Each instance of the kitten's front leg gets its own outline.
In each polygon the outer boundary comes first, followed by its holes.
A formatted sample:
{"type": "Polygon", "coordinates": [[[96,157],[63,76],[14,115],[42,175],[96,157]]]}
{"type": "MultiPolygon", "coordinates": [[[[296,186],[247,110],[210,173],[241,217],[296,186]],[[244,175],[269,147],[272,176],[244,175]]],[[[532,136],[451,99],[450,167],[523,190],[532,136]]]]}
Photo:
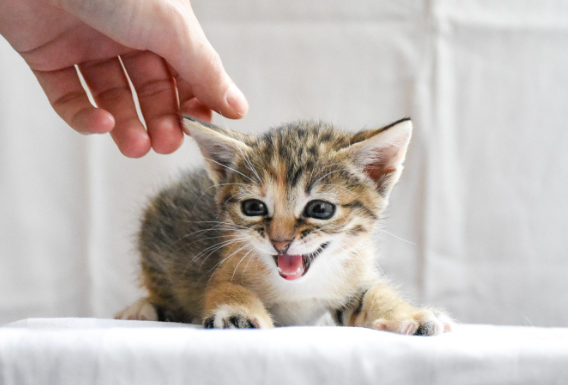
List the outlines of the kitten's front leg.
{"type": "Polygon", "coordinates": [[[410,335],[436,335],[451,331],[454,324],[450,317],[444,313],[427,308],[418,308],[408,303],[393,289],[384,282],[379,282],[369,287],[366,291],[362,291],[360,296],[350,303],[347,307],[336,312],[336,318],[349,326],[358,326],[410,335]]]}
{"type": "Polygon", "coordinates": [[[255,293],[248,289],[242,286],[228,282],[222,282],[208,288],[205,298],[204,328],[264,328],[273,327],[273,322],[268,312],[261,301],[255,293]]]}

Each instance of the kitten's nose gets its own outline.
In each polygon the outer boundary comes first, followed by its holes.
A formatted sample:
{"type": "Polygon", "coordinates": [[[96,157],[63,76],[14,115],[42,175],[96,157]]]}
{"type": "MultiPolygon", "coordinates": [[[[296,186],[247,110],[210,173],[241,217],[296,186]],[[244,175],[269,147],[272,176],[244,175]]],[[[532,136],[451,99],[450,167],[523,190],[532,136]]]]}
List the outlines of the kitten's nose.
{"type": "Polygon", "coordinates": [[[289,240],[279,241],[271,240],[271,242],[278,253],[279,254],[285,254],[288,249],[289,248],[292,241],[293,240],[289,240]]]}

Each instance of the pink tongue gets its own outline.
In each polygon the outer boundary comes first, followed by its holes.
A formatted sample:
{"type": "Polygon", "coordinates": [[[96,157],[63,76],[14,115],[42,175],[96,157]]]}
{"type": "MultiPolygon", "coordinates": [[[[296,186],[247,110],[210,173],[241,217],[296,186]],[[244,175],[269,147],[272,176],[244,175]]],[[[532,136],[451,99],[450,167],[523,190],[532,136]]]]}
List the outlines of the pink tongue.
{"type": "Polygon", "coordinates": [[[278,267],[281,274],[285,279],[289,280],[293,280],[299,278],[303,275],[304,271],[303,257],[300,255],[278,255],[278,267]]]}

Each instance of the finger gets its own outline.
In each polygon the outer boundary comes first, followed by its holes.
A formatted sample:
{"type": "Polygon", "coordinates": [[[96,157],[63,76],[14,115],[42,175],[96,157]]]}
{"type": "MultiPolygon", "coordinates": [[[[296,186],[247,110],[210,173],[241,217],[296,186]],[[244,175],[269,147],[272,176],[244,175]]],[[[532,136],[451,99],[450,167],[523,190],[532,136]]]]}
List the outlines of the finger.
{"type": "Polygon", "coordinates": [[[191,90],[191,88],[188,83],[177,74],[173,68],[169,67],[170,71],[173,75],[176,83],[176,88],[178,93],[178,97],[180,106],[187,102],[195,97],[195,96],[191,90]]]}
{"type": "Polygon", "coordinates": [[[153,33],[148,42],[150,49],[166,59],[170,64],[189,85],[194,95],[204,104],[211,109],[229,118],[242,118],[248,111],[248,102],[242,93],[233,82],[225,71],[219,56],[208,41],[189,4],[177,15],[167,14],[167,22],[165,19],[163,24],[169,23],[174,29],[173,33],[153,33]]]}
{"type": "Polygon", "coordinates": [[[97,133],[106,133],[113,129],[115,122],[113,116],[107,111],[103,109],[94,107],[89,100],[87,95],[81,84],[75,67],[69,67],[61,70],[45,72],[41,71],[33,71],[45,93],[50,103],[58,115],[70,126],[77,131],[84,134],[97,133]]]}
{"type": "Polygon", "coordinates": [[[183,114],[187,114],[191,116],[195,117],[201,120],[209,122],[212,120],[212,110],[199,101],[197,98],[195,98],[188,83],[179,76],[175,78],[178,92],[180,106],[180,110],[183,114]]]}
{"type": "Polygon", "coordinates": [[[115,127],[111,132],[111,136],[124,155],[135,158],[145,155],[151,148],[150,138],[144,127],[140,121],[136,112],[132,94],[126,76],[118,58],[108,59],[110,60],[92,62],[81,64],[79,67],[90,89],[97,104],[112,114],[115,120],[115,127]]]}
{"type": "MultiPolygon", "coordinates": [[[[197,99],[193,97],[193,99],[186,101],[181,107],[181,112],[186,115],[189,115],[203,121],[207,122],[211,122],[212,118],[212,111],[206,106],[197,99]]],[[[185,131],[189,136],[189,133],[186,129],[185,131]]]]}
{"type": "Polygon", "coordinates": [[[146,122],[153,149],[158,153],[165,154],[173,152],[179,148],[183,141],[183,136],[175,90],[175,84],[166,64],[162,58],[151,52],[145,51],[122,56],[122,61],[136,91],[142,113],[146,122]]]}
{"type": "MultiPolygon", "coordinates": [[[[206,106],[197,99],[194,96],[188,83],[180,77],[176,70],[169,66],[168,67],[168,71],[174,76],[180,107],[181,114],[190,115],[203,121],[210,122],[212,119],[212,110],[206,106]]],[[[188,131],[182,126],[186,134],[190,135],[188,131]]]]}

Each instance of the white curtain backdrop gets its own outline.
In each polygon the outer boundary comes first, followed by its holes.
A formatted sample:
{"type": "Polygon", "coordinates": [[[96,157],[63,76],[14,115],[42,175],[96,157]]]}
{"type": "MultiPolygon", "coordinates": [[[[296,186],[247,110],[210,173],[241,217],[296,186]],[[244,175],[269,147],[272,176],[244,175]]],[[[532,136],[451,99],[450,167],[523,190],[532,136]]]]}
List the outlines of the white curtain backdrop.
{"type": "MultiPolygon", "coordinates": [[[[248,97],[251,107],[249,116],[238,123],[217,117],[216,123],[247,132],[259,132],[286,121],[302,118],[322,119],[352,130],[379,126],[410,114],[416,129],[403,177],[395,190],[389,212],[378,240],[383,270],[416,302],[446,307],[460,322],[568,326],[568,125],[568,2],[559,0],[444,0],[264,1],[194,0],[192,4],[210,40],[219,52],[227,70],[248,97]]],[[[0,37],[0,324],[29,317],[89,316],[106,318],[143,294],[137,282],[138,267],[134,239],[140,214],[148,197],[186,168],[202,164],[199,154],[190,137],[176,154],[167,156],[152,154],[136,161],[121,156],[109,136],[79,136],[54,114],[34,77],[21,58],[0,37]]]]}

